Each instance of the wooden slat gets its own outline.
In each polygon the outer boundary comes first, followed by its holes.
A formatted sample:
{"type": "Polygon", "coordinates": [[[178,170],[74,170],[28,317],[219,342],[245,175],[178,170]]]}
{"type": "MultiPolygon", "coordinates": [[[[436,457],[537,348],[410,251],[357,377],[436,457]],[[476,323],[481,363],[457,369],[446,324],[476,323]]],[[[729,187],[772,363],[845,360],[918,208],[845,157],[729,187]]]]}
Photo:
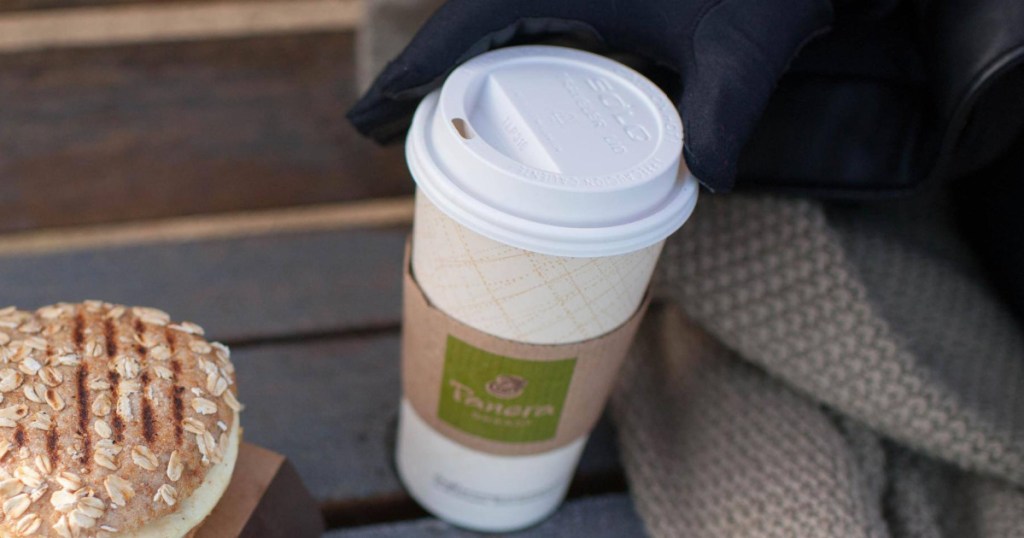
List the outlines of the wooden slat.
{"type": "Polygon", "coordinates": [[[357,0],[293,0],[261,3],[243,2],[222,2],[201,4],[168,3],[110,8],[106,7],[30,12],[0,16],[0,53],[4,52],[74,46],[96,46],[157,41],[211,39],[281,33],[294,33],[353,29],[362,17],[362,3],[357,0]]]}
{"type": "MultiPolygon", "coordinates": [[[[198,3],[221,2],[225,0],[0,0],[0,13],[9,12],[35,10],[45,10],[107,6],[131,5],[136,4],[164,4],[172,2],[189,5],[198,3]]],[[[264,2],[277,0],[230,0],[234,2],[264,2]]]]}
{"type": "MultiPolygon", "coordinates": [[[[210,338],[233,342],[242,397],[248,406],[244,421],[247,439],[290,456],[312,492],[323,502],[332,525],[356,525],[424,515],[402,491],[390,464],[399,389],[398,373],[401,259],[407,228],[394,229],[305,232],[175,244],[162,244],[22,256],[0,256],[0,302],[31,307],[54,301],[97,297],[126,303],[159,305],[178,317],[203,323],[210,338]]],[[[623,486],[612,429],[605,420],[596,429],[582,459],[581,471],[571,491],[576,494],[622,490],[623,486]]]]}
{"type": "Polygon", "coordinates": [[[54,302],[95,298],[124,303],[160,306],[177,318],[192,320],[204,326],[212,338],[233,342],[282,338],[397,326],[400,318],[400,274],[406,228],[292,233],[186,243],[176,243],[20,256],[0,256],[0,304],[14,304],[23,308],[34,308],[54,302]]]}
{"type": "MultiPolygon", "coordinates": [[[[288,455],[323,506],[333,526],[371,524],[424,515],[401,489],[390,464],[399,389],[398,370],[401,259],[407,228],[279,233],[182,243],[164,243],[44,254],[0,256],[0,302],[32,307],[50,302],[95,297],[127,303],[159,305],[178,317],[203,323],[210,337],[234,344],[242,397],[248,405],[244,421],[247,439],[288,455]]],[[[605,420],[599,424],[585,452],[571,495],[624,490],[612,429],[605,420]]]]}
{"type": "Polygon", "coordinates": [[[170,242],[196,242],[214,239],[225,239],[292,232],[335,231],[350,229],[386,227],[403,227],[411,224],[413,216],[413,201],[412,196],[344,203],[174,218],[71,228],[46,229],[0,235],[0,256],[11,256],[79,251],[89,249],[106,249],[130,246],[148,246],[170,242]]]}
{"type": "Polygon", "coordinates": [[[314,496],[323,502],[382,498],[401,493],[401,487],[391,467],[390,447],[400,393],[398,363],[398,336],[394,334],[375,338],[337,339],[319,342],[264,346],[234,350],[231,358],[235,361],[241,401],[247,405],[242,417],[246,440],[287,455],[314,496]]]}
{"type": "Polygon", "coordinates": [[[351,33],[329,33],[82,49],[62,49],[0,55],[0,183],[0,232],[6,231],[346,201],[412,193],[412,187],[400,148],[382,149],[358,136],[343,116],[355,96],[351,33]]]}
{"type": "MultiPolygon", "coordinates": [[[[555,538],[578,537],[601,538],[632,538],[644,536],[645,532],[643,525],[633,506],[631,499],[625,494],[610,494],[601,496],[571,500],[566,503],[549,519],[531,529],[504,535],[525,538],[555,538]]],[[[352,529],[340,529],[326,533],[325,538],[401,538],[408,537],[467,538],[483,536],[479,533],[462,530],[435,519],[423,519],[414,521],[369,526],[352,529]]]]}
{"type": "MultiPolygon", "coordinates": [[[[398,332],[371,337],[345,338],[272,345],[242,346],[233,351],[242,401],[247,405],[242,419],[247,440],[288,455],[312,493],[324,504],[329,523],[351,525],[421,513],[403,491],[392,465],[394,431],[400,394],[398,332]]],[[[608,483],[604,490],[622,490],[621,480],[607,480],[620,474],[614,434],[608,422],[602,421],[583,454],[573,494],[594,489],[597,482],[608,483]]]]}

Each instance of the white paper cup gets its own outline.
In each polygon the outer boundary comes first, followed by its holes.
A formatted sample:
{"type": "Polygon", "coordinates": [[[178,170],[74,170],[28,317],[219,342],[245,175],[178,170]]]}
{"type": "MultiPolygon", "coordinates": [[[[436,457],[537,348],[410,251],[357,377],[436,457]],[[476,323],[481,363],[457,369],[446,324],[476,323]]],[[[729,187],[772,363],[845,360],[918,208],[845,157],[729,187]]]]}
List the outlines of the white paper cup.
{"type": "Polygon", "coordinates": [[[618,327],[634,314],[642,301],[662,247],[662,241],[626,254],[588,258],[551,256],[522,249],[485,237],[457,223],[435,207],[421,191],[416,196],[412,259],[414,274],[419,285],[433,305],[458,320],[484,332],[506,339],[537,344],[558,344],[582,341],[605,334],[618,327]]]}
{"type": "MultiPolygon", "coordinates": [[[[595,338],[616,329],[638,310],[665,238],[684,224],[696,203],[698,186],[681,161],[682,127],[674,106],[654,84],[622,65],[601,56],[559,47],[530,46],[501,49],[476,57],[452,72],[442,88],[425,98],[416,112],[406,145],[407,162],[418,187],[412,249],[412,272],[430,304],[457,320],[492,336],[533,344],[564,344],[595,338]]],[[[397,469],[411,495],[439,518],[481,531],[507,531],[530,526],[551,513],[563,499],[587,436],[548,452],[523,456],[497,456],[464,446],[435,431],[403,398],[397,448],[397,469]]]]}

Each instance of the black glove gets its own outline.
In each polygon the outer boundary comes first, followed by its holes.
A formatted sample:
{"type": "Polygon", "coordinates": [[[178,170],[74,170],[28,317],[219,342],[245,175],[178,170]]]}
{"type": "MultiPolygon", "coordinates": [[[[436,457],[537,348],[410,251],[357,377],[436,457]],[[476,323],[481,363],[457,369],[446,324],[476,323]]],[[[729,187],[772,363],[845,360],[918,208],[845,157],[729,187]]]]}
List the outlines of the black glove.
{"type": "Polygon", "coordinates": [[[837,0],[835,20],[831,32],[805,46],[781,80],[740,159],[739,186],[843,198],[888,195],[909,191],[925,180],[967,176],[1017,148],[1018,135],[1024,133],[1024,2],[1017,0],[897,0],[873,2],[837,0]]]}
{"type": "Polygon", "coordinates": [[[740,186],[844,197],[885,194],[907,190],[930,176],[966,173],[978,169],[1007,151],[1024,126],[1024,67],[1024,3],[1017,0],[495,0],[450,0],[428,21],[404,52],[387,67],[363,98],[348,113],[358,130],[384,143],[403,135],[419,99],[435,88],[456,65],[488,49],[558,38],[608,54],[627,53],[645,61],[635,66],[659,84],[678,105],[685,128],[684,154],[688,165],[705,186],[714,191],[731,190],[738,172],[740,186]]]}
{"type": "Polygon", "coordinates": [[[738,156],[777,81],[803,42],[826,29],[833,15],[829,0],[451,0],[437,11],[400,56],[391,63],[349,113],[349,119],[362,132],[384,143],[404,134],[419,99],[441,84],[442,80],[457,65],[482,52],[505,45],[533,42],[543,38],[571,36],[578,41],[602,45],[610,52],[630,52],[653,62],[655,81],[661,83],[683,113],[686,160],[693,174],[713,190],[730,190],[735,175],[738,156]]]}

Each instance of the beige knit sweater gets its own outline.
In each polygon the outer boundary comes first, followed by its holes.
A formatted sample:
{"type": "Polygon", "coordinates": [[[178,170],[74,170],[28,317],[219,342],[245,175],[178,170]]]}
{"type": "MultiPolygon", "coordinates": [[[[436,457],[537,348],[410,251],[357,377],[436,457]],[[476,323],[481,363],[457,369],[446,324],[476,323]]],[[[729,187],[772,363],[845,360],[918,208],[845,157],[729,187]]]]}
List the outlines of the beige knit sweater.
{"type": "Polygon", "coordinates": [[[704,196],[690,222],[667,244],[655,290],[665,305],[654,309],[642,329],[613,401],[623,457],[636,505],[651,535],[693,537],[1024,537],[1024,335],[990,288],[950,224],[941,194],[925,194],[905,201],[829,207],[812,201],[742,196],[704,196]]]}

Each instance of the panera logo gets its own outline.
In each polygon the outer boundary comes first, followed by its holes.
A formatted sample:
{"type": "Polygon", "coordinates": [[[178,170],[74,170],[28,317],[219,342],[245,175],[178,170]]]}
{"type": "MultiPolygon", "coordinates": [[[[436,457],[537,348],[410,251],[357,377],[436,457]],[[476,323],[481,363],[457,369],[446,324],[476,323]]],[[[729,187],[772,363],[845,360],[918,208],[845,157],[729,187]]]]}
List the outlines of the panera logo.
{"type": "Polygon", "coordinates": [[[486,392],[496,397],[503,399],[513,399],[519,397],[523,393],[528,383],[524,378],[517,376],[500,374],[491,381],[485,386],[486,392]]]}
{"type": "MultiPolygon", "coordinates": [[[[470,387],[453,379],[448,381],[452,389],[451,397],[453,401],[485,413],[509,417],[534,417],[553,416],[556,412],[555,406],[549,404],[543,405],[509,405],[504,403],[485,400],[476,395],[475,391],[470,387]]],[[[491,392],[489,383],[486,392],[491,392]]],[[[522,394],[522,387],[517,391],[522,394]]],[[[502,398],[515,398],[511,396],[502,398]]]]}
{"type": "Polygon", "coordinates": [[[557,432],[563,406],[573,374],[576,359],[532,360],[503,356],[472,345],[453,336],[448,336],[445,354],[445,362],[438,413],[441,420],[464,432],[491,440],[512,443],[544,441],[553,438],[557,432]]]}

